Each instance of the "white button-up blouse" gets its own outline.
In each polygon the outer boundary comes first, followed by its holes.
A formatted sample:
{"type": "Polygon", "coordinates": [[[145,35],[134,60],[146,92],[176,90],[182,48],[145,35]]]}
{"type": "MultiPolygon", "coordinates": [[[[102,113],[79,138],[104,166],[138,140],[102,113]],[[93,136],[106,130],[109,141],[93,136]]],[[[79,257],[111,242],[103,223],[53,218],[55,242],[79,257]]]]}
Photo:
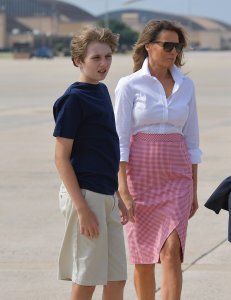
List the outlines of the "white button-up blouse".
{"type": "Polygon", "coordinates": [[[170,71],[175,82],[173,89],[172,94],[167,98],[163,87],[159,80],[155,77],[151,75],[148,66],[148,58],[146,58],[141,69],[130,75],[120,79],[115,91],[115,112],[116,126],[120,141],[120,161],[128,161],[130,141],[131,136],[139,132],[146,133],[154,133],[161,134],[178,133],[184,136],[191,159],[192,165],[201,162],[201,152],[199,148],[199,134],[197,112],[194,85],[192,81],[187,77],[174,65],[170,71]]]}

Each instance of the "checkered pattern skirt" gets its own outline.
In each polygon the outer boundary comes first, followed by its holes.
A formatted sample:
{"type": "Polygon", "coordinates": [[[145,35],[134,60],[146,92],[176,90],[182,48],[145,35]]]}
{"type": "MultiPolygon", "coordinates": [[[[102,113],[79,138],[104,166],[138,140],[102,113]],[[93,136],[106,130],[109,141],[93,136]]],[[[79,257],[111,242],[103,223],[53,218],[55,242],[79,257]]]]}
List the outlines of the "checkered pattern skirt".
{"type": "Polygon", "coordinates": [[[182,262],[184,253],[187,225],[191,208],[193,192],[192,167],[188,152],[183,136],[179,134],[150,134],[138,133],[132,137],[131,141],[129,161],[127,171],[127,177],[129,190],[135,202],[135,223],[130,222],[125,226],[131,263],[136,264],[151,264],[160,262],[160,252],[164,243],[173,230],[176,230],[179,236],[181,246],[182,262]]]}

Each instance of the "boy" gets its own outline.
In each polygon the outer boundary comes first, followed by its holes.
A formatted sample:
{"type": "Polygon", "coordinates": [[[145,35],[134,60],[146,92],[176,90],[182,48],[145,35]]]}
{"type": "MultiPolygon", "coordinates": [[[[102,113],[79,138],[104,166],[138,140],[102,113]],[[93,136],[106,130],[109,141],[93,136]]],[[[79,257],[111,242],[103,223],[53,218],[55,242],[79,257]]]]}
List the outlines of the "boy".
{"type": "Polygon", "coordinates": [[[63,182],[60,189],[60,207],[66,219],[66,229],[59,259],[59,280],[72,280],[71,300],[91,300],[96,285],[104,285],[103,294],[103,300],[122,300],[126,276],[126,260],[122,224],[127,223],[127,211],[121,200],[114,195],[118,188],[117,176],[119,163],[119,142],[115,127],[114,115],[110,97],[106,86],[99,82],[105,78],[112,62],[112,54],[117,46],[118,38],[108,29],[87,27],[82,30],[71,40],[71,52],[73,65],[80,68],[80,74],[78,82],[73,83],[61,97],[55,102],[53,110],[56,124],[54,134],[56,138],[55,157],[56,166],[63,182]],[[120,222],[118,206],[120,210],[122,221],[120,222]]]}

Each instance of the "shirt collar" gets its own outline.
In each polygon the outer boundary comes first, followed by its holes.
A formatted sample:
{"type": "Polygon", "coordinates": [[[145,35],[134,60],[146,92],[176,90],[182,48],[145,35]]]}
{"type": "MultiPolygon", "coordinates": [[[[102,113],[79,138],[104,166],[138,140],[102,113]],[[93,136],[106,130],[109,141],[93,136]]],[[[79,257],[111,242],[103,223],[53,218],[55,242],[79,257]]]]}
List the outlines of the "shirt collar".
{"type": "MultiPolygon", "coordinates": [[[[184,75],[179,68],[175,65],[173,65],[173,66],[170,70],[172,76],[177,86],[179,86],[181,83],[183,79],[184,75]]],[[[151,75],[148,65],[148,57],[146,57],[143,63],[141,70],[141,74],[143,75],[150,76],[156,79],[156,77],[151,75]]]]}

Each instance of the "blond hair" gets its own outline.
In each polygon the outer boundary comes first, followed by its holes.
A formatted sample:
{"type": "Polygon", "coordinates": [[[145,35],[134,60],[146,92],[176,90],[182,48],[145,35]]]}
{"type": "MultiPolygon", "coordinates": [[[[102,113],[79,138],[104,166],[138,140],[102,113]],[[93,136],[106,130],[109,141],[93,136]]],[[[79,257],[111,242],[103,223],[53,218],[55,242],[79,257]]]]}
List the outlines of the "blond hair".
{"type": "MultiPolygon", "coordinates": [[[[133,61],[134,63],[133,70],[134,72],[140,70],[145,59],[148,55],[146,48],[145,50],[145,45],[149,43],[153,42],[157,40],[159,35],[162,31],[173,31],[177,33],[179,38],[179,42],[183,44],[183,48],[187,47],[187,40],[186,33],[182,26],[178,23],[173,21],[161,20],[151,20],[145,27],[143,31],[140,35],[138,40],[134,47],[133,61]]],[[[181,67],[183,64],[182,60],[183,56],[183,51],[181,51],[177,56],[175,63],[176,66],[181,67]]]]}
{"type": "Polygon", "coordinates": [[[87,49],[88,45],[92,42],[95,42],[106,43],[111,49],[113,53],[116,49],[118,42],[119,37],[118,35],[113,33],[110,29],[98,27],[97,27],[88,26],[83,28],[72,38],[70,46],[72,62],[77,67],[75,63],[75,59],[79,59],[83,62],[86,56],[87,49]]]}

